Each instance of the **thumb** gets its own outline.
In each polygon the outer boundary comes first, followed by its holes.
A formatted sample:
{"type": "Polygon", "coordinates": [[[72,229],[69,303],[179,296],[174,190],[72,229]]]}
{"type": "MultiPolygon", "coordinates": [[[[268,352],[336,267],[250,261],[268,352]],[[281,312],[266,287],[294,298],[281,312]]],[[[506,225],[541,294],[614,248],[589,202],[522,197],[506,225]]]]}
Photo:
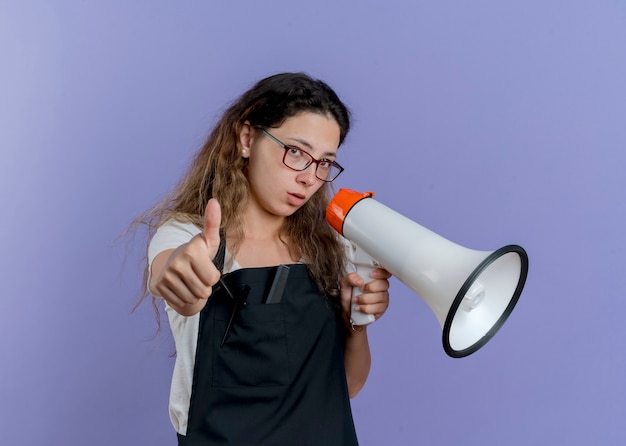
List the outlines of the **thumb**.
{"type": "Polygon", "coordinates": [[[211,256],[214,256],[217,252],[219,247],[220,241],[221,208],[219,202],[213,198],[208,201],[205,211],[204,220],[204,229],[202,235],[211,256]]]}
{"type": "Polygon", "coordinates": [[[360,287],[364,285],[364,279],[355,272],[353,272],[344,276],[340,281],[340,286],[343,290],[345,288],[360,287]]]}

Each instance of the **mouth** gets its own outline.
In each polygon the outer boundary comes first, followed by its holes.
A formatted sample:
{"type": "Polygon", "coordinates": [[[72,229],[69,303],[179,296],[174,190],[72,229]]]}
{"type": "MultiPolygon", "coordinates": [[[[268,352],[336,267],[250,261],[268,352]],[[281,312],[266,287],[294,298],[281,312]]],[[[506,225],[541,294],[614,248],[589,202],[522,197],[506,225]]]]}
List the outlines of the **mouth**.
{"type": "Polygon", "coordinates": [[[306,198],[306,195],[298,193],[288,193],[288,201],[291,205],[295,206],[299,206],[303,204],[306,198]]]}

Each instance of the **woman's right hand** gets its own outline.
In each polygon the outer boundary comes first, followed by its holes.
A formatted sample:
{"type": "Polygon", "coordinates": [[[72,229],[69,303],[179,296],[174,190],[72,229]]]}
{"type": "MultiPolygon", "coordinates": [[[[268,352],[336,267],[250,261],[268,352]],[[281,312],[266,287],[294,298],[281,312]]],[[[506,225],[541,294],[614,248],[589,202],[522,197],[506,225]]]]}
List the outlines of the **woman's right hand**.
{"type": "Polygon", "coordinates": [[[154,258],[152,265],[150,287],[154,294],[163,297],[172,308],[183,316],[190,316],[197,313],[203,309],[212,293],[212,288],[218,281],[221,275],[220,271],[215,267],[213,260],[217,253],[220,242],[221,209],[217,200],[211,199],[207,204],[205,211],[203,232],[197,235],[188,242],[173,250],[167,250],[160,253],[154,258]]]}

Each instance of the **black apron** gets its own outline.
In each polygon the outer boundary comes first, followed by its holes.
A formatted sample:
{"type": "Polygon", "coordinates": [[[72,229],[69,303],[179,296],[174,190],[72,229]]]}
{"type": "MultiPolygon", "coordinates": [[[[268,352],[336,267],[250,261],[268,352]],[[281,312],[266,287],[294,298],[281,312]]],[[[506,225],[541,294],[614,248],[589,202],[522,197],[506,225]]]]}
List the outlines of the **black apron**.
{"type": "Polygon", "coordinates": [[[358,444],[351,411],[344,366],[342,325],[337,312],[311,279],[304,264],[289,265],[289,271],[280,302],[265,303],[278,267],[241,269],[222,276],[226,284],[240,304],[235,304],[223,288],[215,291],[200,315],[200,323],[187,431],[186,436],[178,435],[180,446],[219,445],[276,445],[321,446],[358,444]]]}

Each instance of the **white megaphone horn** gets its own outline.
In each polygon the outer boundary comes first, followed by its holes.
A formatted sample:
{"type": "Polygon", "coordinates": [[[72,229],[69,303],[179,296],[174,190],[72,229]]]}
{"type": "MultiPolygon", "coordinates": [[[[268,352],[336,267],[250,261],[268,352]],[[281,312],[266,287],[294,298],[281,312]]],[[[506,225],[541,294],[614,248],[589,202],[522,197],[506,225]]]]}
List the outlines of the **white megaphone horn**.
{"type": "MultiPolygon", "coordinates": [[[[528,271],[528,256],[524,249],[517,245],[507,245],[493,252],[472,250],[456,244],[438,235],[374,200],[371,192],[361,193],[348,189],[340,189],[327,206],[326,218],[333,228],[351,242],[350,259],[357,267],[357,273],[366,279],[374,268],[381,267],[387,270],[419,295],[429,306],[437,317],[443,329],[443,348],[449,356],[458,358],[470,355],[487,343],[505,322],[516,304],[524,286],[528,271]]],[[[351,318],[354,324],[363,325],[373,322],[374,316],[357,312],[353,308],[351,318]]]]}

